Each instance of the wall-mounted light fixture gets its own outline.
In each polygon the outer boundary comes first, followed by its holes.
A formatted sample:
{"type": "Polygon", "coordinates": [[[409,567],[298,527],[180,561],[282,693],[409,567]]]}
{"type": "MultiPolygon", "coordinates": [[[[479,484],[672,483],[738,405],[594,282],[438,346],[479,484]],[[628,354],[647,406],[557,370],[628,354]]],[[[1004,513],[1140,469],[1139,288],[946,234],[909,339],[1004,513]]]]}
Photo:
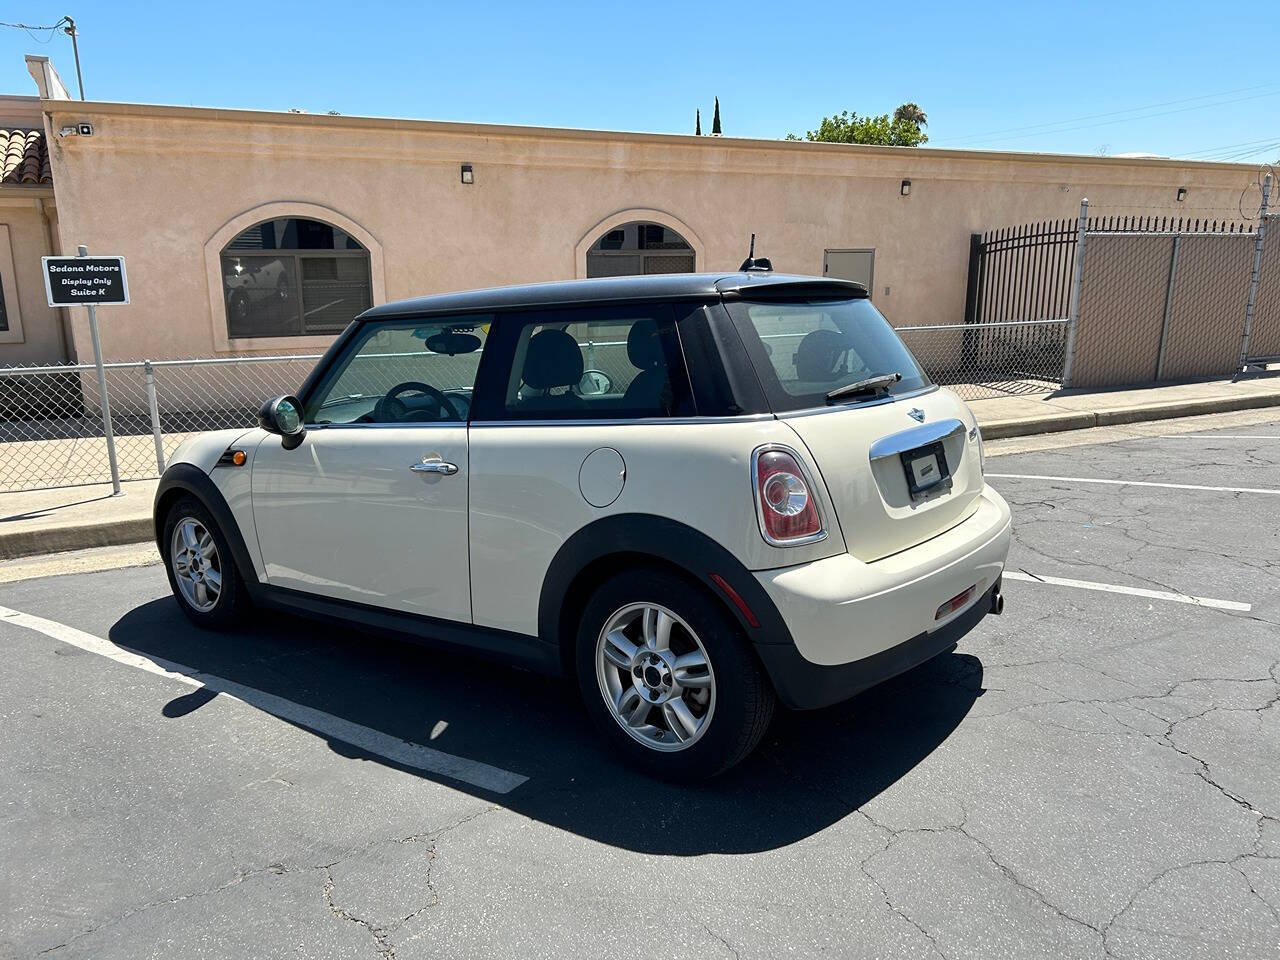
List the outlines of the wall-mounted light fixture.
{"type": "Polygon", "coordinates": [[[1180,186],[1177,191],[1176,198],[1178,202],[1183,202],[1187,195],[1187,188],[1184,186],[1180,186]]]}
{"type": "Polygon", "coordinates": [[[908,178],[901,181],[900,192],[902,196],[909,196],[911,188],[911,182],[908,178]]]}
{"type": "Polygon", "coordinates": [[[464,184],[474,184],[474,176],[472,164],[463,164],[461,167],[461,182],[464,184]]]}

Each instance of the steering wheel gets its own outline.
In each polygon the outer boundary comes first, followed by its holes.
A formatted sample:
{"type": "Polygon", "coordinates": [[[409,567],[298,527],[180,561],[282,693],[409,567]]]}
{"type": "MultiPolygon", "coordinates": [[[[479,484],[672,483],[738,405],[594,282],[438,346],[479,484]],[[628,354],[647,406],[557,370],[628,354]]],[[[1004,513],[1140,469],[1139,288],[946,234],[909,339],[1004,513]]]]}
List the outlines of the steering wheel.
{"type": "Polygon", "coordinates": [[[424,394],[436,405],[436,420],[463,419],[447,396],[436,388],[418,381],[405,381],[391,388],[376,404],[373,411],[376,422],[401,422],[410,411],[398,396],[411,390],[424,394]]]}

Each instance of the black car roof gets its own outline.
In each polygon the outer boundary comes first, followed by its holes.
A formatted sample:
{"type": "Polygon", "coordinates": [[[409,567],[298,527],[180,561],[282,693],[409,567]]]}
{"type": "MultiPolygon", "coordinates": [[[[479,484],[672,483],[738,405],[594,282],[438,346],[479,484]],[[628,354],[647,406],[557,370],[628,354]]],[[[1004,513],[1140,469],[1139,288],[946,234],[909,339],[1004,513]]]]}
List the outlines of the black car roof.
{"type": "Polygon", "coordinates": [[[600,278],[518,285],[455,292],[407,299],[376,306],[360,315],[359,320],[381,320],[395,317],[447,313],[466,313],[575,304],[653,300],[715,300],[721,297],[794,295],[848,297],[867,297],[864,286],[853,282],[800,275],[751,272],[678,274],[600,278]]]}

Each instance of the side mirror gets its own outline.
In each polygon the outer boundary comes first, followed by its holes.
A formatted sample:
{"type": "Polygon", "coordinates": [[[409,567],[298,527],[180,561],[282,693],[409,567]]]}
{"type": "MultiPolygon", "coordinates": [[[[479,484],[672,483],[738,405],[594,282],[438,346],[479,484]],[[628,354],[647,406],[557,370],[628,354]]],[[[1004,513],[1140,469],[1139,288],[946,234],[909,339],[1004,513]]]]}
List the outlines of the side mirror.
{"type": "Polygon", "coordinates": [[[306,433],[302,414],[302,405],[296,397],[286,395],[270,399],[263,407],[259,416],[259,425],[266,431],[281,436],[284,449],[291,450],[300,445],[306,433]]]}

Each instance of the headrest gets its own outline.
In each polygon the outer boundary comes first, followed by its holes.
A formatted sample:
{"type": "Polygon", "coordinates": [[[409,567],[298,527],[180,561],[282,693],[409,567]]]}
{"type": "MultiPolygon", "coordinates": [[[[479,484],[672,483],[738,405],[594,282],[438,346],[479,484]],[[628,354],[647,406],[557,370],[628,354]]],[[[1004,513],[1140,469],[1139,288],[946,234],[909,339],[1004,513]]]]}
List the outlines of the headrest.
{"type": "Polygon", "coordinates": [[[812,382],[831,382],[846,373],[844,357],[850,346],[849,341],[841,332],[827,329],[818,329],[807,334],[798,344],[794,357],[797,380],[812,382]]]}
{"type": "Polygon", "coordinates": [[[657,324],[653,319],[642,319],[635,322],[631,327],[627,337],[627,356],[632,365],[642,370],[660,369],[665,367],[665,358],[657,324]]]}
{"type": "Polygon", "coordinates": [[[547,329],[535,334],[529,342],[523,370],[523,382],[536,390],[549,390],[556,387],[575,386],[580,382],[584,368],[583,358],[579,347],[573,336],[563,330],[547,329]]]}

